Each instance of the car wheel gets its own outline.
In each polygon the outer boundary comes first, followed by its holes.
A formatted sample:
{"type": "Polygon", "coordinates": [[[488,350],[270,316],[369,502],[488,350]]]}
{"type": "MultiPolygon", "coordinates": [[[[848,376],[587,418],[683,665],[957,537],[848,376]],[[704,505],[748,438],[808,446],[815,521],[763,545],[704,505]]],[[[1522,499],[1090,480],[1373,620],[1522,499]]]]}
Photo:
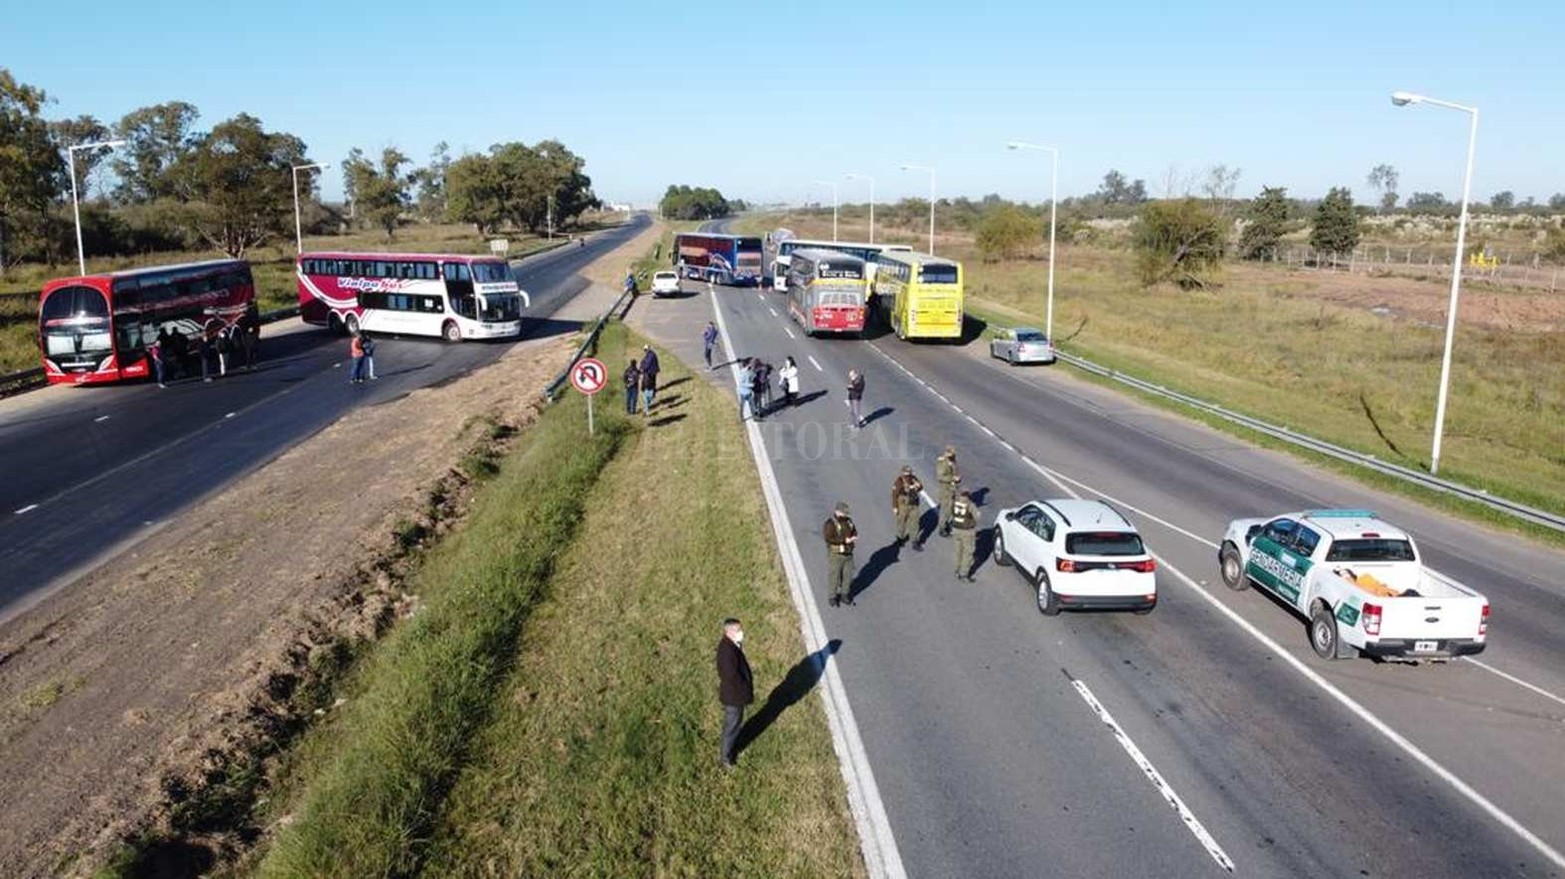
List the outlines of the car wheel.
{"type": "Polygon", "coordinates": [[[1249,580],[1245,574],[1237,549],[1230,544],[1225,544],[1220,553],[1220,571],[1221,579],[1227,587],[1235,591],[1243,591],[1249,588],[1249,580]]]}
{"type": "Polygon", "coordinates": [[[1324,659],[1336,659],[1345,658],[1341,643],[1337,620],[1325,602],[1317,602],[1311,613],[1309,627],[1309,634],[1312,648],[1317,655],[1324,659]]]}
{"type": "Polygon", "coordinates": [[[1003,541],[1003,535],[1001,530],[998,526],[994,529],[993,558],[996,564],[1002,566],[1010,564],[1010,559],[1006,553],[1003,541]]]}
{"type": "Polygon", "coordinates": [[[1047,574],[1043,569],[1039,569],[1035,574],[1034,578],[1037,590],[1037,603],[1039,611],[1046,616],[1055,616],[1061,611],[1057,596],[1053,592],[1047,574]]]}
{"type": "Polygon", "coordinates": [[[461,341],[460,329],[454,321],[448,321],[443,325],[442,332],[443,338],[450,343],[455,343],[461,341]]]}

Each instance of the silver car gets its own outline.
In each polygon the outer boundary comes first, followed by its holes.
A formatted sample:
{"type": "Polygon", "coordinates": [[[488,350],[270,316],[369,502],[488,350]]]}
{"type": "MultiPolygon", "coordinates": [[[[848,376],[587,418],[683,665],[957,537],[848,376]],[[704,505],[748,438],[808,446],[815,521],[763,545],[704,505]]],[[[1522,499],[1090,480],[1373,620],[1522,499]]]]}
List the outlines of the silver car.
{"type": "Polygon", "coordinates": [[[1055,363],[1056,353],[1050,339],[1040,330],[1028,327],[1017,327],[1000,330],[997,336],[991,339],[990,348],[992,357],[1004,359],[1012,365],[1023,363],[1055,363]]]}

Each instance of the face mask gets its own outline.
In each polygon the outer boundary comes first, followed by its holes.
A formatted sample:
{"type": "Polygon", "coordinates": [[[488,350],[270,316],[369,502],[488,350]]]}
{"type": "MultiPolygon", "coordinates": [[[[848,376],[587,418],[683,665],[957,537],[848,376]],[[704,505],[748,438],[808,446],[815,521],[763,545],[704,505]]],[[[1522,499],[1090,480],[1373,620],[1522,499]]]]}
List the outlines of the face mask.
{"type": "Polygon", "coordinates": [[[741,630],[735,632],[732,639],[736,645],[742,645],[744,638],[744,632],[741,630]]]}

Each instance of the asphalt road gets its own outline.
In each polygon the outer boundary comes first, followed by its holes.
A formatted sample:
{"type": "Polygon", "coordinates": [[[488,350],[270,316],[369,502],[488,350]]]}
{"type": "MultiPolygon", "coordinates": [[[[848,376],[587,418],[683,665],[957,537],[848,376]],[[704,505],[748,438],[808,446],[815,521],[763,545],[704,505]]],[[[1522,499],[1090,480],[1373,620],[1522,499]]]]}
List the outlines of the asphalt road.
{"type": "MultiPolygon", "coordinates": [[[[0,494],[0,620],[17,613],[51,589],[63,587],[162,526],[194,502],[269,461],[355,407],[389,401],[419,388],[449,381],[496,360],[516,342],[445,344],[437,340],[384,338],[376,348],[378,381],[356,386],[347,383],[347,340],[294,321],[263,327],[261,359],[254,373],[236,373],[210,384],[188,379],[161,389],[146,383],[106,387],[52,388],[0,402],[0,459],[5,467],[0,494]]],[[[524,340],[556,334],[576,325],[550,320],[550,315],[588,285],[577,270],[635,236],[649,221],[640,215],[627,226],[591,235],[585,247],[565,246],[515,263],[514,273],[532,301],[524,316],[524,340]]]]}
{"type": "MultiPolygon", "coordinates": [[[[905,863],[913,876],[1186,876],[1236,874],[1252,876],[1561,876],[1561,870],[1524,835],[1565,850],[1565,669],[1557,633],[1565,628],[1565,557],[1383,495],[1087,384],[1062,367],[1011,369],[955,346],[802,337],[775,293],[719,287],[716,295],[737,355],[798,359],[806,404],[766,419],[762,432],[819,604],[825,609],[825,560],[818,528],[836,501],[850,502],[860,529],[858,607],[824,611],[852,706],[905,863]],[[1303,623],[1257,591],[1229,593],[1217,578],[1215,544],[1230,518],[1328,506],[1369,507],[1416,533],[1431,565],[1486,592],[1494,606],[1490,648],[1479,661],[1414,666],[1318,660],[1308,648],[1303,623]],[[1160,606],[1148,617],[1106,613],[1041,617],[1021,576],[986,559],[973,586],[954,581],[951,544],[935,536],[922,554],[892,548],[889,485],[904,462],[932,487],[934,458],[946,443],[956,444],[965,483],[981,502],[986,527],[998,509],[1035,497],[1108,496],[1136,524],[1159,557],[1160,606]],[[867,428],[853,432],[842,397],[849,367],[865,372],[867,428]],[[1090,693],[1163,782],[1159,788],[1088,701],[1090,693]]],[[[648,303],[641,318],[683,357],[698,363],[697,335],[713,304],[702,291],[693,297],[648,303]]],[[[727,369],[712,380],[731,389],[727,369]]]]}

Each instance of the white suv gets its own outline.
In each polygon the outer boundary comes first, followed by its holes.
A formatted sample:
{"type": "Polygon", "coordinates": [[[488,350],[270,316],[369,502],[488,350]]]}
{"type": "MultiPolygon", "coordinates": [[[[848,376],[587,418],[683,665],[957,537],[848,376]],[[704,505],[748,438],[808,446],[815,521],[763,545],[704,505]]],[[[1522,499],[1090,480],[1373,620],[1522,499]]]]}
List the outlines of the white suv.
{"type": "Polygon", "coordinates": [[[1155,563],[1134,527],[1117,511],[1101,501],[1073,499],[1038,500],[999,512],[994,530],[994,559],[998,565],[1014,564],[1036,587],[1038,609],[1051,617],[1063,609],[1130,609],[1139,614],[1150,613],[1157,603],[1155,563]]]}
{"type": "Polygon", "coordinates": [[[675,271],[655,271],[652,280],[651,291],[654,296],[678,296],[681,292],[679,276],[675,271]]]}

